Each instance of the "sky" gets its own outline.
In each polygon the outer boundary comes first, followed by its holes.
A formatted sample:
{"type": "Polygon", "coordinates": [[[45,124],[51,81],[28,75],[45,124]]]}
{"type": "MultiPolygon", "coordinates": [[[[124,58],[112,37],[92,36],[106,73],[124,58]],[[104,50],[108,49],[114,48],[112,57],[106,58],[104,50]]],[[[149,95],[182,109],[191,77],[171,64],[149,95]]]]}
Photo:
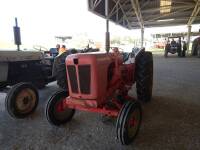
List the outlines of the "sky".
{"type": "MultiPolygon", "coordinates": [[[[5,0],[0,2],[0,48],[2,48],[4,43],[14,43],[13,31],[13,27],[15,23],[14,17],[18,17],[18,23],[21,29],[21,33],[22,43],[25,45],[32,45],[36,44],[41,45],[47,45],[50,47],[54,46],[56,43],[54,36],[61,36],[65,35],[70,36],[76,36],[81,33],[82,34],[88,34],[92,38],[101,41],[105,38],[105,29],[106,25],[104,19],[100,17],[95,15],[88,11],[87,0],[5,0]]],[[[136,37],[140,37],[140,30],[128,30],[121,27],[113,23],[110,23],[111,38],[113,34],[118,36],[123,35],[128,35],[136,37]]],[[[145,36],[148,37],[153,33],[163,33],[167,31],[186,32],[188,27],[182,25],[181,27],[171,28],[173,27],[163,28],[145,29],[145,36]]],[[[192,27],[192,31],[196,31],[199,26],[192,27]]],[[[14,44],[10,47],[15,47],[14,44]]]]}

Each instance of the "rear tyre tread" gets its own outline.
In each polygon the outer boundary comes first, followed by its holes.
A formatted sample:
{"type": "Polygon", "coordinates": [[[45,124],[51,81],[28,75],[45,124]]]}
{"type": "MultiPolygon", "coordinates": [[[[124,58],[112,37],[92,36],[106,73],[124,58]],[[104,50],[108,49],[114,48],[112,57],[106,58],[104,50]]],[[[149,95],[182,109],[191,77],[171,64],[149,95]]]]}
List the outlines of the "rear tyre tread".
{"type": "Polygon", "coordinates": [[[68,89],[67,78],[66,69],[65,60],[68,54],[66,51],[65,53],[63,53],[59,56],[56,57],[53,65],[53,75],[55,76],[57,83],[58,86],[62,89],[66,90],[68,89]]]}
{"type": "Polygon", "coordinates": [[[140,100],[144,102],[147,102],[151,100],[152,96],[153,78],[153,57],[151,52],[144,52],[139,55],[141,56],[136,57],[136,70],[135,74],[136,78],[136,84],[137,94],[138,100],[140,100]]]}

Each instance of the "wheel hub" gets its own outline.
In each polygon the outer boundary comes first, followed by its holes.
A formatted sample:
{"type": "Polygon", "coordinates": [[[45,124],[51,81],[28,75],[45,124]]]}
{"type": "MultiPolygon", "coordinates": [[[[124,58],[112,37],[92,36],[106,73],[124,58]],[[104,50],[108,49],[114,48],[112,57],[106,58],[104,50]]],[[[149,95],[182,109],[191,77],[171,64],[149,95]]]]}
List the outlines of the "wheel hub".
{"type": "Polygon", "coordinates": [[[27,98],[26,96],[23,100],[23,104],[26,105],[28,104],[29,100],[28,96],[27,98]]]}
{"type": "Polygon", "coordinates": [[[58,117],[57,118],[58,120],[62,120],[68,116],[72,115],[71,114],[71,109],[65,108],[64,105],[64,99],[62,98],[59,100],[58,101],[55,105],[54,110],[54,115],[58,117]]]}
{"type": "Polygon", "coordinates": [[[131,115],[129,120],[127,124],[128,135],[129,137],[133,137],[137,131],[137,130],[139,126],[140,114],[139,110],[135,110],[135,112],[131,115]]]}
{"type": "Polygon", "coordinates": [[[16,99],[16,103],[15,103],[17,110],[18,110],[23,113],[26,113],[30,111],[34,108],[36,101],[36,96],[34,92],[30,89],[25,89],[20,92],[19,93],[16,99]]]}
{"type": "Polygon", "coordinates": [[[56,112],[58,112],[59,113],[64,111],[63,102],[62,101],[58,103],[56,107],[56,112]]]}

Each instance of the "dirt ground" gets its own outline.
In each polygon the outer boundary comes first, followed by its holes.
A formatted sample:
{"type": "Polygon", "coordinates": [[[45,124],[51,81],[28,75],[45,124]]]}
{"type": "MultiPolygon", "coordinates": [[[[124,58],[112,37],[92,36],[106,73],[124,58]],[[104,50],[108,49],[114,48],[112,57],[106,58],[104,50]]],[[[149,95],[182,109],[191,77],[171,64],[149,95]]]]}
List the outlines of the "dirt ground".
{"type": "MultiPolygon", "coordinates": [[[[44,109],[48,98],[57,88],[56,83],[51,83],[44,89],[39,91],[40,98],[39,107],[37,108],[35,113],[28,118],[17,120],[10,117],[5,109],[4,102],[7,90],[0,93],[0,150],[44,150],[48,149],[69,150],[140,150],[163,150],[167,149],[184,150],[196,150],[200,149],[200,59],[196,58],[179,58],[172,56],[166,59],[161,56],[154,56],[154,77],[153,98],[151,102],[143,105],[143,120],[141,129],[134,143],[128,146],[121,146],[116,139],[115,130],[115,123],[111,122],[103,123],[101,120],[101,115],[92,113],[80,112],[77,111],[71,122],[59,128],[53,127],[48,123],[44,114],[44,109]]],[[[130,94],[135,95],[134,91],[130,94]]],[[[133,86],[133,91],[136,89],[133,86]]]]}

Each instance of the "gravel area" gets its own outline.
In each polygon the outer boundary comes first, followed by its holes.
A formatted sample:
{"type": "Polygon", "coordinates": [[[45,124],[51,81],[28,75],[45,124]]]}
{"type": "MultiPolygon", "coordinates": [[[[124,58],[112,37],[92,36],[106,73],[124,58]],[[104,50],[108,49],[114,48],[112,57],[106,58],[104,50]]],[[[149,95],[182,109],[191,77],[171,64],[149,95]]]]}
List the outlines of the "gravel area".
{"type": "MultiPolygon", "coordinates": [[[[0,150],[56,150],[54,149],[63,150],[136,150],[140,149],[145,150],[162,150],[166,149],[189,150],[200,150],[200,59],[196,58],[178,58],[174,56],[170,56],[166,59],[161,56],[154,56],[154,81],[153,98],[151,102],[143,105],[143,120],[141,129],[134,143],[128,146],[121,146],[116,139],[115,130],[115,124],[112,120],[104,124],[101,120],[101,115],[99,114],[77,111],[71,122],[59,128],[53,127],[48,123],[44,114],[44,109],[48,98],[57,88],[56,83],[52,83],[42,90],[39,90],[40,100],[39,105],[35,112],[29,118],[23,119],[14,119],[10,117],[5,109],[4,102],[8,89],[0,93],[0,150]]],[[[131,95],[135,95],[135,86],[130,93],[131,95]]]]}

